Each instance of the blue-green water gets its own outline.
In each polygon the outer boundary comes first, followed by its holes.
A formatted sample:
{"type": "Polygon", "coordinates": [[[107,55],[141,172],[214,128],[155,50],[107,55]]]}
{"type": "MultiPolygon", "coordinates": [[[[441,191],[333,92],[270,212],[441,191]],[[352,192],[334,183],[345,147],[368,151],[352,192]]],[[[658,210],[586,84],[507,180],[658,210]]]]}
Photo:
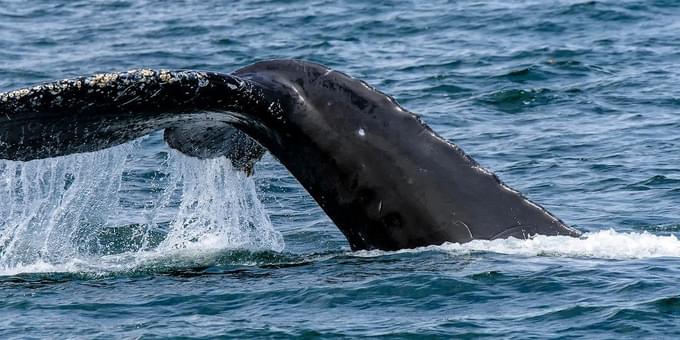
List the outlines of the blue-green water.
{"type": "Polygon", "coordinates": [[[585,337],[589,338],[678,337],[680,330],[680,104],[680,1],[429,1],[245,1],[238,3],[207,1],[0,1],[0,91],[83,74],[143,67],[195,69],[227,72],[265,58],[300,58],[325,64],[365,80],[390,95],[507,182],[587,234],[582,240],[556,237],[456,244],[402,252],[350,252],[344,238],[289,173],[269,155],[257,166],[254,180],[232,171],[226,160],[199,161],[171,152],[157,135],[103,152],[27,163],[0,161],[0,338],[153,338],[157,337],[316,338],[585,337]]]}

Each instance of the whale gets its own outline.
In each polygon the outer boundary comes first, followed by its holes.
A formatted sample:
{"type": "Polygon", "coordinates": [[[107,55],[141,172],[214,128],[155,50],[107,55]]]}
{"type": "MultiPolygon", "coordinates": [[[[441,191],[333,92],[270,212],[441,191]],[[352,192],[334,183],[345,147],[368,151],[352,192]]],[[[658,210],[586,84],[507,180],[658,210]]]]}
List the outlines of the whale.
{"type": "Polygon", "coordinates": [[[352,250],[390,250],[514,237],[524,239],[539,235],[564,235],[579,237],[581,233],[503,182],[494,174],[480,165],[456,145],[437,134],[417,115],[401,107],[396,100],[358,79],[319,64],[298,60],[268,60],[255,63],[230,73],[141,69],[115,73],[105,73],[42,84],[0,94],[0,159],[26,161],[105,149],[162,130],[169,146],[189,155],[200,158],[227,157],[248,172],[266,149],[292,174],[345,236],[352,250]]]}

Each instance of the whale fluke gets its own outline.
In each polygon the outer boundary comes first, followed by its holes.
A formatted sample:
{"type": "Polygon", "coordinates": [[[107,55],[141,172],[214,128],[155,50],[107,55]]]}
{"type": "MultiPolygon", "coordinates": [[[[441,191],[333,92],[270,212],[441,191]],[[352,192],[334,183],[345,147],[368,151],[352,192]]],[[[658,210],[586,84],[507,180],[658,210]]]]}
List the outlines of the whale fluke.
{"type": "Polygon", "coordinates": [[[206,126],[205,121],[211,121],[216,128],[238,121],[238,117],[222,115],[216,118],[210,116],[210,112],[233,109],[239,110],[241,103],[249,105],[248,84],[238,78],[223,74],[199,72],[135,70],[130,72],[101,74],[56,82],[0,94],[0,158],[26,161],[27,160],[52,157],[74,153],[94,151],[124,143],[160,129],[171,127],[180,130],[184,124],[206,126]]]}
{"type": "Polygon", "coordinates": [[[352,249],[381,249],[390,250],[453,242],[510,237],[526,238],[534,234],[579,236],[578,232],[500,181],[457,147],[440,137],[415,115],[399,106],[395,100],[359,80],[317,64],[294,60],[273,60],[254,64],[229,74],[207,72],[138,70],[65,80],[0,94],[0,158],[24,161],[103,149],[164,129],[167,143],[189,155],[205,158],[225,153],[254,163],[261,155],[260,145],[270,151],[298,180],[346,236],[352,249]],[[233,147],[231,138],[256,141],[251,155],[233,147]]]}

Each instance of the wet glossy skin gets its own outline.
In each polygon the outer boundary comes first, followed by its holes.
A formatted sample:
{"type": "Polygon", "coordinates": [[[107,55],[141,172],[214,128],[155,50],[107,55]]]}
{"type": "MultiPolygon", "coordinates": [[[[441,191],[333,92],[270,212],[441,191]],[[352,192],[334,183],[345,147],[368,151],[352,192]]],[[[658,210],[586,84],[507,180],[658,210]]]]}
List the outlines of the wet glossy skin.
{"type": "Polygon", "coordinates": [[[257,63],[237,71],[232,75],[194,72],[140,71],[124,74],[109,74],[59,83],[51,88],[44,86],[0,96],[0,157],[25,160],[100,149],[125,142],[158,129],[191,130],[232,124],[256,140],[284,164],[319,204],[345,235],[353,249],[381,249],[390,250],[453,242],[510,237],[526,237],[535,234],[579,236],[579,232],[567,226],[548,212],[500,182],[496,176],[481,167],[456,146],[442,139],[415,115],[403,109],[391,98],[360,81],[317,64],[288,60],[257,63]]]}

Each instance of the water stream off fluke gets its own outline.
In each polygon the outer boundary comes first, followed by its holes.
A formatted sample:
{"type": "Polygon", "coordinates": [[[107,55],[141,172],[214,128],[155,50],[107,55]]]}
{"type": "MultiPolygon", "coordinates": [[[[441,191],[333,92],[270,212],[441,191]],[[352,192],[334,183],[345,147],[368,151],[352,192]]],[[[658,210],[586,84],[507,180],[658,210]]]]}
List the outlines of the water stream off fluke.
{"type": "Polygon", "coordinates": [[[28,162],[0,161],[0,276],[26,272],[106,272],[132,269],[160,259],[186,259],[192,263],[199,258],[233,249],[281,251],[284,247],[283,237],[274,228],[257,196],[254,181],[232,167],[227,159],[200,160],[184,156],[174,151],[139,155],[140,141],[97,152],[28,162]],[[148,165],[156,161],[156,171],[151,172],[140,164],[148,165]]]}

